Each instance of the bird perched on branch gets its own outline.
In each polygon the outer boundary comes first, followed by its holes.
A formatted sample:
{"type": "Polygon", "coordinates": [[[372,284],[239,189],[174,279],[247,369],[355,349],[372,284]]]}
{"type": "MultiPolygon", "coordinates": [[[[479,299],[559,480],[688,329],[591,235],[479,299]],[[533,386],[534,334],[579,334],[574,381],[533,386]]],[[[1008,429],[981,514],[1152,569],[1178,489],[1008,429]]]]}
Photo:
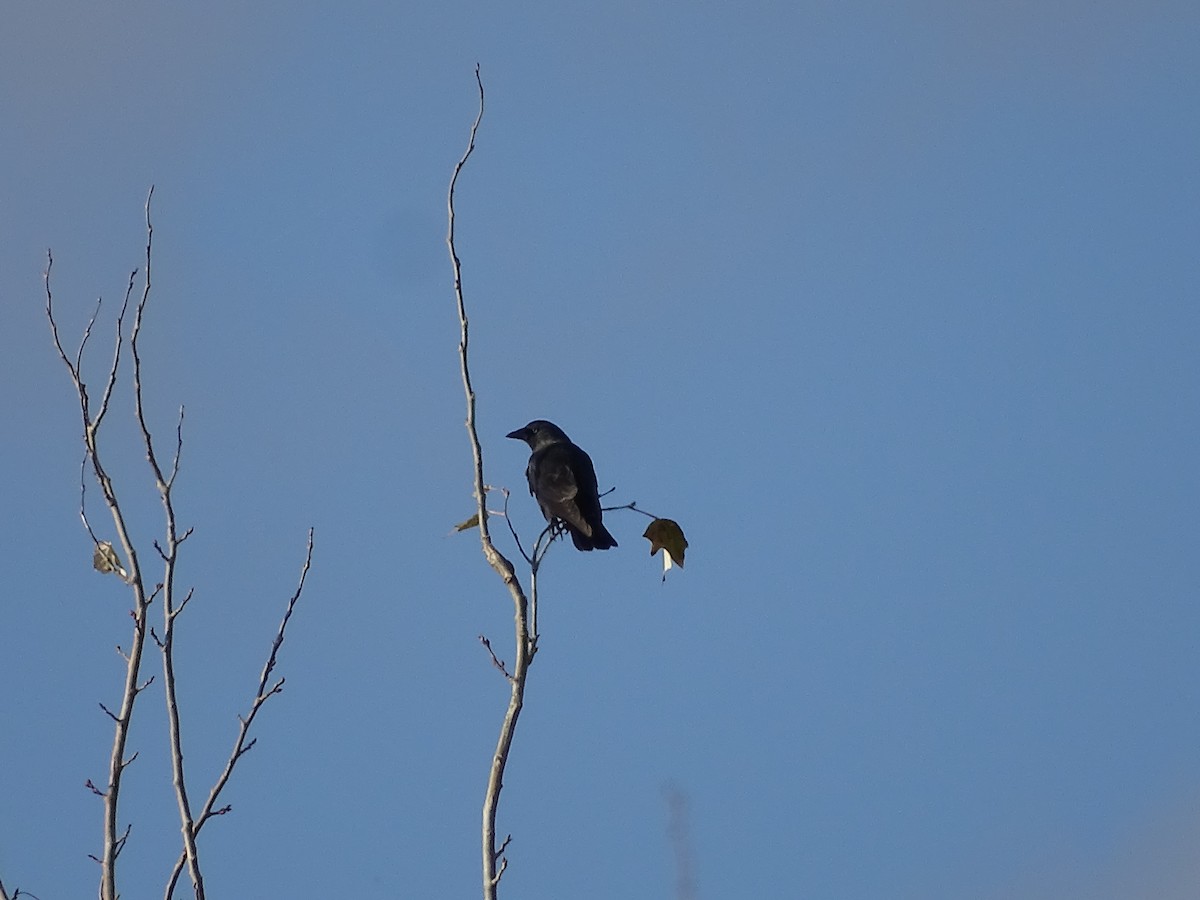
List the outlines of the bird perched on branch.
{"type": "Polygon", "coordinates": [[[536,420],[508,434],[508,438],[523,440],[533,450],[526,471],[529,488],[548,522],[560,521],[570,533],[575,547],[583,551],[616,547],[617,542],[603,525],[597,478],[592,461],[586,452],[573,443],[559,427],[545,420],[536,420]]]}

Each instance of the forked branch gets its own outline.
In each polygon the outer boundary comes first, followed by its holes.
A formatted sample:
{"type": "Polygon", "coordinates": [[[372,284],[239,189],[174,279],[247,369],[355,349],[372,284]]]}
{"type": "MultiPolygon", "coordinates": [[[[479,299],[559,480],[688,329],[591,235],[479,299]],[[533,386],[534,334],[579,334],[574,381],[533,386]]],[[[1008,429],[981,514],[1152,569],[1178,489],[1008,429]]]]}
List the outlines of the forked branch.
{"type": "MultiPolygon", "coordinates": [[[[132,273],[117,320],[113,358],[108,370],[98,409],[93,410],[83,370],[84,351],[101,307],[100,301],[86,328],[74,361],[67,355],[60,338],[54,314],[51,280],[53,257],[49,251],[44,279],[47,316],[55,346],[72,380],[82,419],[85,467],[90,465],[112,519],[117,539],[125,555],[124,578],[133,593],[132,617],[134,625],[129,651],[123,655],[126,660],[126,672],[119,712],[109,714],[114,723],[114,737],[109,759],[109,772],[105,789],[95,791],[104,799],[100,900],[117,900],[116,863],[127,837],[118,834],[118,809],[124,771],[132,759],[126,760],[125,755],[135,702],[144,686],[139,683],[146,637],[148,611],[155,593],[147,594],[138,556],[112,481],[104,466],[98,443],[101,425],[108,410],[119,371],[124,343],[124,322],[138,271],[132,273]]],[[[111,545],[98,539],[87,515],[86,493],[81,483],[80,516],[99,553],[111,552],[111,545]]]]}
{"type": "Polygon", "coordinates": [[[114,351],[96,406],[91,397],[84,372],[84,353],[102,306],[99,302],[86,327],[78,350],[72,358],[64,349],[56,322],[51,277],[54,259],[49,252],[45,279],[46,311],[54,344],[74,386],[82,420],[84,451],[80,487],[80,516],[94,544],[94,565],[99,571],[117,573],[133,592],[133,635],[128,649],[117,647],[126,664],[125,686],[119,708],[99,704],[115,725],[107,782],[100,788],[89,780],[86,786],[104,802],[103,850],[97,860],[101,867],[100,900],[117,900],[116,862],[128,840],[130,827],[118,833],[118,808],[124,772],[138,756],[125,755],[136,699],[153,680],[140,677],[147,635],[152,636],[162,652],[174,792],[179,812],[183,848],[167,889],[168,899],[186,865],[196,900],[204,900],[205,890],[195,837],[208,819],[229,810],[215,805],[238,760],[255,744],[247,734],[264,702],[283,688],[283,678],[271,681],[288,622],[303,589],[312,558],[313,535],[310,529],[307,551],[298,586],[290,600],[268,656],[250,712],[242,720],[234,750],[198,816],[193,816],[184,774],[184,754],[173,651],[176,621],[194,594],[190,588],[181,597],[175,592],[179,549],[192,530],[179,531],[172,492],[179,471],[183,445],[183,409],[179,412],[169,464],[165,465],[149,424],[144,399],[142,361],[139,345],[145,314],[150,300],[153,233],[151,214],[152,187],[145,205],[146,242],[141,298],[132,302],[138,271],[132,272],[117,319],[114,351]],[[118,495],[102,460],[99,436],[114,394],[127,342],[132,362],[132,389],[135,415],[144,451],[164,510],[165,537],[152,543],[163,565],[162,580],[149,589],[118,495]],[[114,541],[102,540],[89,518],[86,501],[89,468],[108,508],[121,554],[114,547],[114,541]],[[161,634],[148,627],[148,610],[159,599],[163,609],[161,634]],[[133,315],[132,329],[126,334],[126,315],[133,315]]]}
{"type": "MultiPolygon", "coordinates": [[[[248,713],[239,719],[239,728],[233,747],[222,771],[213,786],[205,803],[194,820],[193,838],[210,819],[228,813],[232,808],[227,805],[218,808],[217,804],[240,759],[254,747],[256,739],[249,739],[249,733],[259,712],[269,698],[281,692],[286,680],[281,677],[272,682],[272,675],[277,664],[279,652],[285,640],[287,627],[297,603],[301,596],[311,564],[314,544],[314,532],[310,527],[305,558],[296,588],[289,600],[262,671],[255,696],[248,713]]],[[[179,878],[187,861],[186,851],[176,861],[165,891],[165,900],[171,900],[179,878]]]]}

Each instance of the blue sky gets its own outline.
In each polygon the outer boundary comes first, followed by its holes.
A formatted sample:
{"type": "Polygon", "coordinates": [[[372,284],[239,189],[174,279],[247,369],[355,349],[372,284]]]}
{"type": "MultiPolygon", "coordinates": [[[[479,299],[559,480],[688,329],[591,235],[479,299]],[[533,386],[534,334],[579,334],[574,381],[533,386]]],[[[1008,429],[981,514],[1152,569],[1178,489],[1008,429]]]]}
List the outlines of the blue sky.
{"type": "MultiPolygon", "coordinates": [[[[100,294],[113,307],[144,250],[142,202],[155,186],[155,293],[145,332],[149,411],[164,435],[187,406],[178,513],[194,528],[180,577],[197,590],[179,636],[190,775],[202,795],[225,759],[314,526],[315,564],[281,661],[288,687],[262,713],[256,746],[228,788],[234,814],[207,826],[200,840],[213,896],[470,896],[479,889],[478,813],[507,687],[475,640],[482,632],[511,660],[511,605],[471,535],[448,534],[472,507],[444,214],[445,187],[475,112],[474,63],[481,63],[489,104],[477,151],[460,183],[459,226],[487,480],[512,489],[515,524],[532,537],[540,517],[521,487],[527,448],[502,436],[532,418],[552,418],[589,451],[613,497],[680,520],[692,541],[686,568],[661,584],[636,514],[609,514],[620,550],[585,555],[557,546],[542,575],[541,637],[498,825],[514,835],[502,894],[531,898],[674,897],[665,786],[684,793],[700,898],[1193,898],[1200,889],[1199,593],[1200,209],[1200,14],[1191,3],[930,3],[907,4],[425,4],[37,4],[10,11],[0,42],[0,363],[7,590],[0,612],[7,676],[0,692],[0,878],[48,900],[94,891],[101,805],[82,785],[103,778],[112,729],[96,703],[116,701],[129,602],[118,580],[97,575],[78,515],[79,421],[44,321],[40,277],[51,246],[61,327],[73,344],[100,294]]],[[[177,848],[157,684],[143,696],[124,816],[134,827],[122,867],[125,896],[157,896],[177,848]]],[[[159,510],[122,395],[104,445],[143,543],[160,534],[159,510]]]]}

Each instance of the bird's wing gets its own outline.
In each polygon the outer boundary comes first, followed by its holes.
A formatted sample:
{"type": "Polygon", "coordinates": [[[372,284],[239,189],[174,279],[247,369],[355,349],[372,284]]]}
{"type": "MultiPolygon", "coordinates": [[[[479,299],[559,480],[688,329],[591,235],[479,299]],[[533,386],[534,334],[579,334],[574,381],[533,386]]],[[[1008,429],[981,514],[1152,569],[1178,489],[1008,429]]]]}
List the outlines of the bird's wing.
{"type": "Polygon", "coordinates": [[[588,454],[576,445],[571,445],[570,466],[576,481],[577,493],[574,499],[582,517],[593,527],[601,523],[601,508],[597,480],[593,464],[588,454]]]}
{"type": "Polygon", "coordinates": [[[587,536],[592,533],[592,528],[581,513],[577,501],[579,486],[574,469],[571,445],[554,445],[539,454],[537,459],[531,462],[531,486],[542,510],[548,519],[554,517],[562,519],[587,536]]]}

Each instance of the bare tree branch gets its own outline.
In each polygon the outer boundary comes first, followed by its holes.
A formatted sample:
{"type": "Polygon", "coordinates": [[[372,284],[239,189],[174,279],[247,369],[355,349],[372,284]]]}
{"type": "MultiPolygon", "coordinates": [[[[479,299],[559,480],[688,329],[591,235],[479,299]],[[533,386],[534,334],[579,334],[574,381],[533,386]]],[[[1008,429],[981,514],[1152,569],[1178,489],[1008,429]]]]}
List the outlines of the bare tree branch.
{"type": "MultiPolygon", "coordinates": [[[[281,691],[285,682],[283,678],[277,679],[273,684],[269,683],[277,662],[279,652],[285,640],[287,626],[297,603],[303,591],[311,564],[314,542],[314,532],[310,527],[305,558],[296,589],[289,600],[260,677],[255,698],[247,715],[239,718],[240,725],[234,745],[226,764],[194,822],[193,838],[210,818],[228,813],[230,806],[217,808],[216,803],[229,780],[238,762],[255,744],[257,740],[246,740],[257,715],[268,699],[281,691]]],[[[176,860],[164,894],[165,900],[171,900],[179,878],[187,861],[186,851],[176,860]]]]}
{"type": "Polygon", "coordinates": [[[89,779],[86,786],[104,801],[103,851],[96,859],[101,865],[100,900],[117,900],[116,862],[129,838],[130,826],[120,835],[117,827],[120,790],[124,771],[139,755],[125,756],[135,700],[155,679],[140,677],[146,638],[150,636],[161,650],[174,791],[179,813],[183,848],[166,892],[169,898],[185,865],[191,878],[196,900],[204,900],[205,890],[195,837],[208,818],[228,812],[229,807],[214,807],[237,762],[255,743],[246,736],[265,700],[282,690],[283,678],[269,684],[292,612],[303,590],[312,559],[313,531],[309,531],[307,552],[296,591],[291,598],[266,661],[252,708],[242,722],[232,755],[197,817],[193,815],[186,785],[182,733],[174,656],[175,622],[194,595],[190,587],[180,600],[175,586],[179,548],[192,533],[191,527],[180,533],[172,493],[182,457],[184,409],[180,408],[170,466],[164,466],[148,420],[145,400],[140,339],[152,288],[153,227],[150,210],[154,191],[152,186],[145,202],[146,237],[144,279],[141,295],[132,308],[133,324],[127,336],[124,321],[129,313],[138,271],[133,271],[116,322],[116,342],[97,409],[93,405],[84,374],[84,351],[99,316],[100,301],[87,324],[74,361],[63,348],[55,318],[51,273],[54,261],[50,252],[45,273],[46,311],[54,344],[75,388],[83,427],[84,454],[80,475],[80,516],[95,547],[93,562],[98,571],[117,574],[133,589],[133,639],[128,651],[116,647],[127,666],[121,705],[117,712],[100,702],[100,707],[113,722],[115,731],[107,784],[101,789],[89,779]],[[144,450],[164,510],[165,536],[152,542],[164,567],[162,581],[149,591],[114,485],[102,462],[99,444],[100,428],[113,397],[126,340],[131,354],[134,411],[144,450]],[[126,569],[111,542],[101,539],[88,517],[86,504],[89,467],[109,510],[119,543],[129,564],[126,569]],[[161,634],[148,626],[148,609],[161,595],[163,608],[161,634]]]}
{"type": "MultiPolygon", "coordinates": [[[[53,256],[49,251],[44,278],[47,314],[55,346],[73,382],[81,414],[85,450],[84,465],[89,462],[113,521],[114,528],[127,560],[125,579],[132,589],[134,604],[131,614],[134,621],[134,633],[127,659],[125,681],[120,710],[115,714],[102,706],[114,721],[114,738],[109,760],[108,784],[104,791],[97,791],[104,799],[103,847],[101,861],[101,900],[117,900],[116,860],[128,834],[118,836],[118,809],[123,772],[132,760],[125,760],[125,753],[134,705],[140,692],[139,679],[147,628],[146,621],[153,595],[147,596],[138,557],[111,479],[102,463],[98,442],[100,426],[107,411],[119,369],[124,338],[123,326],[137,271],[131,277],[117,321],[117,333],[113,356],[98,410],[94,415],[82,369],[84,349],[100,310],[99,302],[87,326],[73,363],[62,346],[54,316],[51,283],[53,256]]],[[[98,550],[101,544],[87,517],[84,502],[86,492],[81,483],[81,518],[98,550]]]]}
{"type": "Polygon", "coordinates": [[[164,507],[165,525],[165,546],[154,542],[164,566],[162,587],[163,629],[161,637],[156,637],[163,658],[164,694],[167,710],[173,786],[178,808],[182,841],[197,900],[204,900],[205,893],[184,769],[184,761],[174,662],[174,622],[177,615],[175,585],[179,541],[172,495],[172,486],[177,473],[182,446],[182,408],[176,431],[176,449],[170,477],[164,476],[145,411],[141,357],[139,346],[145,312],[151,295],[153,235],[151,208],[154,189],[152,185],[145,205],[146,241],[143,290],[136,308],[130,343],[133,360],[133,382],[135,414],[141,433],[147,461],[153,473],[156,487],[164,507]]]}
{"type": "Polygon", "coordinates": [[[522,705],[528,669],[536,652],[536,641],[529,630],[529,603],[511,562],[496,549],[489,532],[482,452],[476,427],[476,397],[472,386],[468,361],[469,325],[462,285],[461,263],[455,243],[455,192],[459,176],[475,147],[475,140],[484,112],[484,90],[478,64],[475,70],[479,100],[478,112],[471,129],[467,149],[454,168],[448,191],[448,223],[447,244],[452,264],[455,293],[460,326],[459,359],[466,403],[466,426],[471,446],[474,465],[474,496],[476,500],[482,551],[485,558],[507,587],[514,603],[514,620],[516,656],[509,679],[511,686],[510,698],[491,763],[483,808],[482,836],[483,894],[485,900],[496,900],[500,877],[508,865],[502,853],[509,843],[507,838],[498,849],[496,845],[496,818],[503,778],[522,705]]]}

